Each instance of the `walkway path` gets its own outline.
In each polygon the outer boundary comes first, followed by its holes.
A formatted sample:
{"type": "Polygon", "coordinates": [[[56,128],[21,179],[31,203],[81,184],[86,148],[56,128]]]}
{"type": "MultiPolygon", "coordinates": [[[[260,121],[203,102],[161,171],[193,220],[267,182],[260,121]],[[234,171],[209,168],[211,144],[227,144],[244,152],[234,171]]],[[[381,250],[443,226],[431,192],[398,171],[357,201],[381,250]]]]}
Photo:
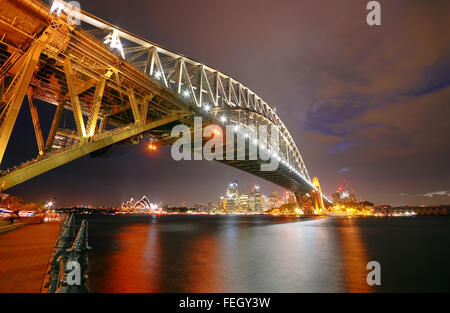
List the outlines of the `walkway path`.
{"type": "Polygon", "coordinates": [[[54,223],[38,224],[29,225],[0,235],[0,293],[39,293],[52,250],[55,244],[59,231],[59,222],[54,223]]]}

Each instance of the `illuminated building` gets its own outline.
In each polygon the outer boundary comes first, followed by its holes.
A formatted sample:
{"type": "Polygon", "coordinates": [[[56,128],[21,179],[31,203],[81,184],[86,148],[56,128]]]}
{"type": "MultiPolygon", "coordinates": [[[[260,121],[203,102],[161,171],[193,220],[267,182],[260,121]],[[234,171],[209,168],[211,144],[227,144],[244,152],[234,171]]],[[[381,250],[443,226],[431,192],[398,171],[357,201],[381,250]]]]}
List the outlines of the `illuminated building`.
{"type": "Polygon", "coordinates": [[[266,198],[266,209],[270,209],[277,208],[278,206],[278,198],[275,196],[273,195],[266,198]]]}
{"type": "Polygon", "coordinates": [[[292,191],[286,190],[284,194],[284,204],[295,203],[296,203],[296,200],[295,195],[292,191]]]}
{"type": "Polygon", "coordinates": [[[194,204],[194,206],[193,207],[196,212],[203,212],[207,209],[206,208],[204,205],[200,204],[194,204]]]}
{"type": "Polygon", "coordinates": [[[251,196],[249,202],[249,207],[250,211],[260,212],[262,210],[261,203],[260,187],[255,185],[252,191],[251,196]]]}
{"type": "Polygon", "coordinates": [[[226,199],[226,211],[227,213],[231,213],[235,212],[237,205],[236,207],[235,202],[236,202],[232,195],[228,195],[226,199]]]}
{"type": "Polygon", "coordinates": [[[279,198],[279,192],[280,191],[277,190],[273,191],[272,195],[276,202],[278,202],[279,198]]]}
{"type": "Polygon", "coordinates": [[[262,194],[260,198],[261,200],[261,211],[267,211],[268,207],[267,209],[267,196],[263,195],[262,194]]]}
{"type": "Polygon", "coordinates": [[[223,196],[219,198],[218,205],[218,209],[221,213],[222,212],[226,211],[226,201],[225,196],[224,198],[223,196]]]}
{"type": "Polygon", "coordinates": [[[226,211],[230,213],[236,211],[239,207],[238,182],[234,181],[229,186],[229,188],[227,188],[226,195],[226,211]]]}
{"type": "Polygon", "coordinates": [[[355,215],[362,216],[373,215],[374,211],[373,208],[373,204],[367,201],[358,201],[355,195],[354,191],[350,192],[347,190],[349,186],[343,187],[340,185],[337,190],[332,196],[333,202],[333,206],[331,210],[331,214],[350,215],[355,215]]]}
{"type": "Polygon", "coordinates": [[[241,194],[239,198],[239,206],[240,210],[245,212],[249,211],[249,196],[246,194],[241,194]]]}
{"type": "Polygon", "coordinates": [[[279,207],[283,205],[284,203],[284,198],[279,196],[279,191],[277,190],[273,191],[271,198],[270,196],[269,199],[269,206],[271,206],[267,209],[275,208],[273,207],[279,207]]]}

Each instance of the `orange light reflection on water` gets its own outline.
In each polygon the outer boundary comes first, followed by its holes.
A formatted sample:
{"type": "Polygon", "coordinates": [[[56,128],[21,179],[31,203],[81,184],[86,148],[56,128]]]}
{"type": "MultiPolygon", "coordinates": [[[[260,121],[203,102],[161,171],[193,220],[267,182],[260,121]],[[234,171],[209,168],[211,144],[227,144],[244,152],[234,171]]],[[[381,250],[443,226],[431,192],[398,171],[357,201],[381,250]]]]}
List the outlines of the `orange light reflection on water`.
{"type": "Polygon", "coordinates": [[[159,255],[160,251],[158,238],[156,237],[157,232],[156,225],[149,226],[148,224],[133,224],[123,228],[114,239],[118,249],[108,257],[108,274],[100,280],[104,286],[100,286],[100,290],[105,290],[112,293],[122,293],[157,292],[159,289],[159,255]]]}
{"type": "Polygon", "coordinates": [[[364,245],[362,241],[360,231],[355,222],[355,218],[350,217],[348,218],[338,218],[338,229],[340,236],[342,260],[345,280],[346,282],[347,292],[374,292],[373,288],[367,284],[366,279],[368,272],[366,268],[368,262],[369,262],[364,245]]]}
{"type": "Polygon", "coordinates": [[[219,292],[224,289],[223,275],[224,271],[222,267],[221,258],[219,254],[219,248],[216,237],[204,234],[203,236],[197,236],[190,246],[189,252],[185,255],[186,259],[186,266],[185,271],[187,272],[186,283],[184,287],[180,286],[182,290],[186,290],[186,292],[200,292],[204,293],[213,292],[219,292]]]}

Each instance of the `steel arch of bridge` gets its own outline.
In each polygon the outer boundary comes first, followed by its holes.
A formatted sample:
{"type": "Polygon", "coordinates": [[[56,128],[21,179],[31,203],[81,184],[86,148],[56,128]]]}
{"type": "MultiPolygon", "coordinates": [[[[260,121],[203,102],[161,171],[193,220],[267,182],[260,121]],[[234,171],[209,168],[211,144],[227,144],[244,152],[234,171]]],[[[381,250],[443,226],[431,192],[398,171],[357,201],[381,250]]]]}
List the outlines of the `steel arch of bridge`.
{"type": "Polygon", "coordinates": [[[269,177],[274,181],[285,179],[290,181],[289,186],[299,185],[296,192],[307,193],[317,189],[312,182],[298,148],[288,130],[271,106],[247,87],[223,73],[201,63],[132,34],[81,10],[75,10],[66,4],[63,10],[52,12],[42,2],[35,0],[2,0],[11,8],[0,13],[0,31],[5,30],[0,45],[5,46],[5,59],[0,68],[1,97],[0,108],[0,158],[1,162],[25,94],[27,93],[40,155],[35,159],[2,173],[3,188],[8,188],[81,156],[125,140],[139,140],[143,135],[151,139],[171,142],[167,137],[167,126],[176,121],[189,122],[193,115],[203,115],[218,123],[224,115],[228,123],[233,123],[244,128],[253,125],[276,125],[281,133],[280,149],[278,153],[283,169],[274,177],[269,177]],[[50,133],[44,142],[34,99],[42,100],[57,106],[50,133]],[[65,109],[73,112],[76,128],[72,131],[58,128],[62,113],[65,109]],[[67,19],[68,15],[82,22],[81,26],[70,25],[67,19]],[[71,143],[64,146],[54,144],[60,137],[71,143]]]}
{"type": "MultiPolygon", "coordinates": [[[[154,43],[131,34],[126,31],[96,18],[84,12],[72,11],[72,16],[98,29],[106,31],[118,37],[126,48],[122,48],[124,59],[129,62],[163,87],[169,88],[176,93],[185,97],[185,101],[194,106],[201,108],[212,106],[217,111],[221,110],[246,111],[263,117],[279,128],[283,141],[281,152],[283,159],[306,179],[312,182],[298,148],[288,130],[271,106],[266,103],[261,97],[239,82],[219,71],[192,59],[164,48],[154,43]]],[[[241,115],[233,116],[230,120],[236,124],[247,125],[240,120],[241,115]]]]}

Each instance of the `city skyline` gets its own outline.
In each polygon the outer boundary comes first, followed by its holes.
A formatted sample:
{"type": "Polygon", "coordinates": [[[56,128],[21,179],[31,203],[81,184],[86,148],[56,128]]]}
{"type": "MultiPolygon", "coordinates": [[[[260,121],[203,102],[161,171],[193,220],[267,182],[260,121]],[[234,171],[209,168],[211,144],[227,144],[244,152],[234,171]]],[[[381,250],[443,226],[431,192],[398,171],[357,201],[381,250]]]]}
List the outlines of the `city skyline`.
{"type": "MultiPolygon", "coordinates": [[[[234,15],[232,26],[225,30],[222,26],[236,10],[233,4],[220,6],[205,18],[205,9],[199,2],[179,3],[180,12],[172,12],[166,3],[149,4],[142,1],[125,13],[119,5],[103,1],[79,1],[82,9],[104,18],[143,37],[217,67],[253,88],[265,98],[276,104],[277,112],[291,131],[312,176],[319,177],[325,195],[329,195],[342,180],[347,179],[363,198],[376,204],[450,204],[448,133],[448,101],[450,89],[448,54],[450,43],[444,36],[436,38],[442,29],[448,29],[450,21],[445,17],[449,4],[442,0],[428,4],[411,0],[406,7],[396,3],[383,3],[383,25],[376,30],[365,25],[365,3],[358,1],[341,4],[331,2],[325,11],[320,4],[289,2],[282,8],[273,8],[276,4],[267,2],[254,12],[254,2],[248,1],[239,7],[239,15],[253,17],[245,20],[234,15]],[[220,21],[205,29],[196,23],[187,23],[185,32],[197,34],[189,40],[174,27],[158,28],[159,23],[172,17],[187,12],[196,20],[211,19],[220,21]],[[323,32],[340,39],[336,44],[321,36],[323,32]],[[278,46],[288,47],[282,56],[273,53],[278,46]],[[307,11],[315,14],[304,14],[302,19],[296,18],[298,13],[307,11]],[[271,43],[261,34],[267,34],[274,39],[271,43]],[[141,28],[143,19],[148,22],[145,29],[141,28]],[[224,40],[212,33],[218,33],[228,39],[224,40]],[[423,34],[420,40],[411,34],[423,34]],[[264,23],[269,18],[273,23],[264,23]]],[[[178,203],[184,200],[188,203],[199,202],[202,194],[211,194],[211,199],[203,200],[210,203],[217,195],[221,182],[236,179],[250,186],[256,183],[267,188],[276,188],[273,184],[218,163],[198,162],[177,163],[169,158],[166,147],[150,154],[142,145],[127,147],[112,147],[107,155],[94,159],[87,156],[35,178],[7,191],[31,201],[55,198],[64,205],[77,204],[80,197],[93,204],[108,205],[126,200],[132,195],[151,193],[178,203]],[[165,186],[170,186],[171,191],[164,191],[165,186]]],[[[1,169],[32,157],[26,147],[34,147],[33,128],[27,107],[23,105],[12,136],[18,139],[19,145],[8,147],[1,169]]],[[[38,103],[42,121],[53,114],[54,107],[38,103]]],[[[47,133],[50,125],[42,122],[43,133],[47,133]]]]}

